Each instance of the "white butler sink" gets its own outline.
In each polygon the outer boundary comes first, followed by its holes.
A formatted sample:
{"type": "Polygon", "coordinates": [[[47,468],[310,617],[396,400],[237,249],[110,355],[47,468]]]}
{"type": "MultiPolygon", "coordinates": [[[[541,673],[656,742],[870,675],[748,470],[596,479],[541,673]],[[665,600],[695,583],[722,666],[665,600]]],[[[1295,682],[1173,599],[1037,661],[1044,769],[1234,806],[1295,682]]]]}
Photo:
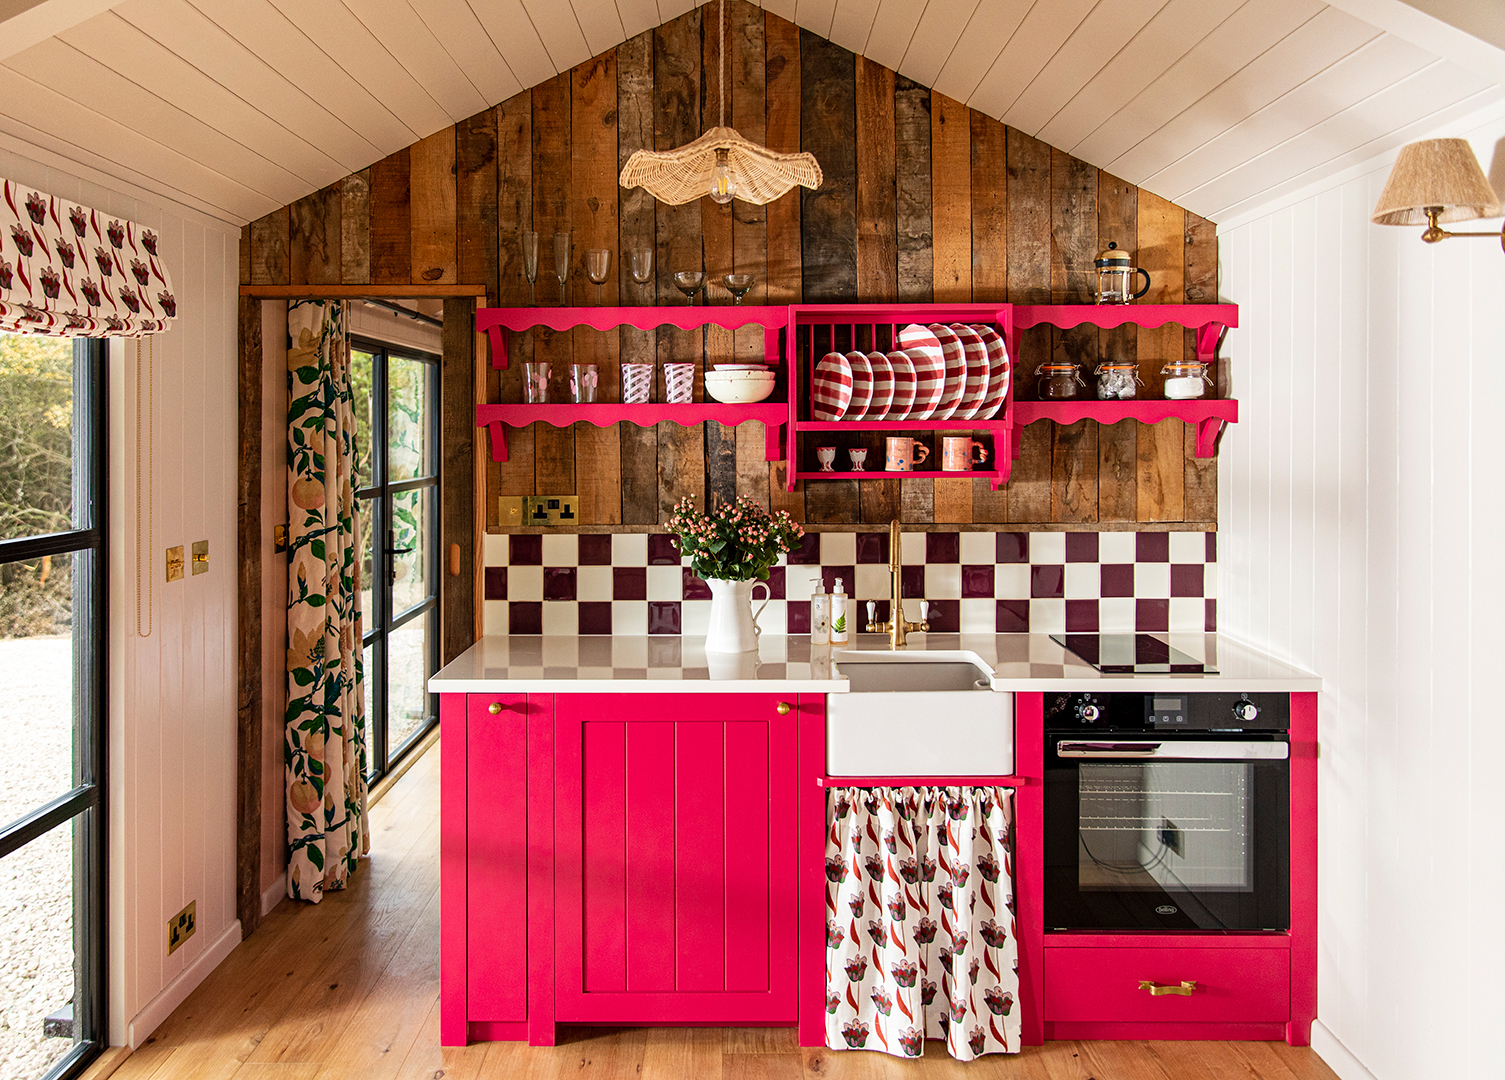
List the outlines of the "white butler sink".
{"type": "Polygon", "coordinates": [[[833,656],[838,672],[849,680],[851,693],[827,695],[827,774],[833,776],[976,776],[1012,774],[1014,766],[1013,694],[991,690],[992,669],[975,653],[963,651],[902,652],[843,650],[833,656]]]}

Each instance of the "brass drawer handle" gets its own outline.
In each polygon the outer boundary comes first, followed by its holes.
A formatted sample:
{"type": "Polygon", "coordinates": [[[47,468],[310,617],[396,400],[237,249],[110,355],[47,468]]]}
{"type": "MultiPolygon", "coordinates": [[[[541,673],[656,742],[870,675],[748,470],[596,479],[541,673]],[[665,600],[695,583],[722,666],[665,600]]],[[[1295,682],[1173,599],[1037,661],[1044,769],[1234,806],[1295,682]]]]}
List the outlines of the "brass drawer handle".
{"type": "Polygon", "coordinates": [[[1170,985],[1158,984],[1148,980],[1140,980],[1139,989],[1149,992],[1151,996],[1163,996],[1168,995],[1191,996],[1198,986],[1195,981],[1183,981],[1178,985],[1170,985]]]}
{"type": "Polygon", "coordinates": [[[786,702],[779,702],[776,706],[776,712],[780,715],[788,715],[791,710],[790,704],[786,702]]]}
{"type": "Polygon", "coordinates": [[[505,706],[499,702],[494,702],[488,705],[487,710],[492,716],[500,715],[503,711],[505,706]]]}

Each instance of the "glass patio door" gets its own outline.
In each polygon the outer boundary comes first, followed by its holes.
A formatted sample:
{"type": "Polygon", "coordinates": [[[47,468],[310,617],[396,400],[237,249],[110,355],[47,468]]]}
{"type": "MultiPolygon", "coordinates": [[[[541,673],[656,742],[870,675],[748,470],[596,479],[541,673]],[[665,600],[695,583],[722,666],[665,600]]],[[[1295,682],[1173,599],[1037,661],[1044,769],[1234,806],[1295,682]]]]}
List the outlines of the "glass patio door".
{"type": "Polygon", "coordinates": [[[436,669],[439,654],[437,521],[438,517],[438,356],[356,338],[352,343],[353,375],[358,432],[357,492],[362,536],[362,606],[369,781],[374,782],[387,773],[437,720],[437,696],[427,692],[426,681],[436,669]]]}
{"type": "Polygon", "coordinates": [[[104,1036],[104,807],[101,797],[104,762],[105,523],[104,518],[104,344],[97,341],[0,334],[0,1010],[0,1076],[22,1080],[76,1076],[100,1050],[104,1036]]]}

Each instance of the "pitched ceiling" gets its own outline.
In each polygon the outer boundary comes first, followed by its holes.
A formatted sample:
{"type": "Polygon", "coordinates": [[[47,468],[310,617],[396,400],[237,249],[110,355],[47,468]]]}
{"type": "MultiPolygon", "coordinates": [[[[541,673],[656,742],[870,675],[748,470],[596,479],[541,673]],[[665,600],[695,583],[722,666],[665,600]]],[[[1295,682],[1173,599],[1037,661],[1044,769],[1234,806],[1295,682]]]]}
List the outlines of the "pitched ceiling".
{"type": "MultiPolygon", "coordinates": [[[[979,0],[763,0],[764,8],[1216,221],[1505,98],[1505,55],[1498,26],[1479,20],[1462,0],[979,0]]],[[[124,0],[10,0],[0,5],[0,132],[241,225],[691,9],[694,0],[124,0]]]]}

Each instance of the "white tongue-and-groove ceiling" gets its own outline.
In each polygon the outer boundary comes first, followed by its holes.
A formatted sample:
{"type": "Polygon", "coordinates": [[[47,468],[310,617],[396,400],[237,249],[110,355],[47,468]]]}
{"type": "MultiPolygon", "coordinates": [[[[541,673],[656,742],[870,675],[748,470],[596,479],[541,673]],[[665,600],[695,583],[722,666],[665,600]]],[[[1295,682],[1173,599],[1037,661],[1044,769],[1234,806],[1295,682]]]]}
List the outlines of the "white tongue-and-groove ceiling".
{"type": "MultiPolygon", "coordinates": [[[[1477,25],[1457,29],[1456,0],[1136,0],[762,0],[767,10],[1213,220],[1223,220],[1505,98],[1505,52],[1477,25]]],[[[0,134],[242,225],[693,8],[692,0],[124,0],[12,0],[0,12],[0,134]]]]}

